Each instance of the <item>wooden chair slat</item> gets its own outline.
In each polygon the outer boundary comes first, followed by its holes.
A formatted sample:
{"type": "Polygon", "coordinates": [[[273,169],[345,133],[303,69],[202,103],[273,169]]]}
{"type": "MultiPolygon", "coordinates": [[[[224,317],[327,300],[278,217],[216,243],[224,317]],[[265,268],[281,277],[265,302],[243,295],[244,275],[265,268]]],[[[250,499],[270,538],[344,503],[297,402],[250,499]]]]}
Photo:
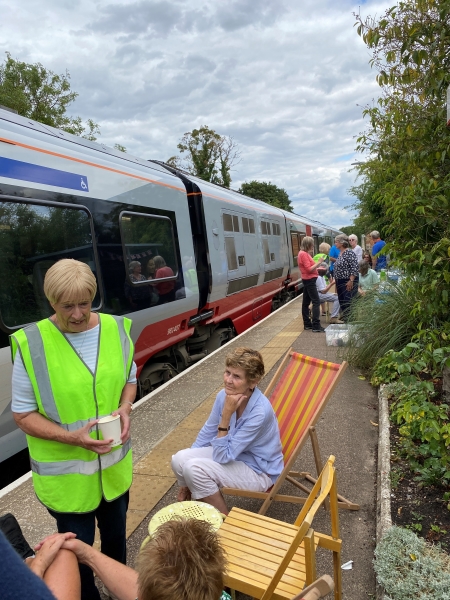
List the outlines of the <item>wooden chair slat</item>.
{"type": "Polygon", "coordinates": [[[262,600],[286,600],[293,597],[316,578],[316,568],[315,553],[317,546],[321,541],[329,545],[333,544],[333,563],[337,582],[335,600],[341,600],[340,578],[336,571],[340,564],[340,550],[341,542],[339,536],[337,496],[334,465],[334,457],[330,456],[293,526],[265,516],[236,508],[232,509],[219,530],[219,535],[227,557],[228,565],[224,580],[226,586],[262,600]],[[310,525],[318,509],[329,496],[330,500],[332,538],[321,535],[316,536],[310,525]]]}

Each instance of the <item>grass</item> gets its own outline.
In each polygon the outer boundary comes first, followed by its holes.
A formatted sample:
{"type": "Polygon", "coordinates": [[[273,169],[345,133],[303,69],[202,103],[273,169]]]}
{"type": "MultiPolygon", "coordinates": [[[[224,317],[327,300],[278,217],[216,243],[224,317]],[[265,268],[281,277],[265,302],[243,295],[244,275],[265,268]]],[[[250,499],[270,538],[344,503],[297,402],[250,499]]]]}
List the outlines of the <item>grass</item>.
{"type": "Polygon", "coordinates": [[[356,299],[352,306],[349,322],[355,325],[348,344],[343,350],[344,357],[350,364],[363,369],[371,370],[378,358],[382,357],[391,349],[399,351],[408,343],[417,331],[420,317],[412,315],[412,310],[416,300],[414,282],[405,278],[400,283],[386,282],[384,290],[376,290],[356,299]]]}

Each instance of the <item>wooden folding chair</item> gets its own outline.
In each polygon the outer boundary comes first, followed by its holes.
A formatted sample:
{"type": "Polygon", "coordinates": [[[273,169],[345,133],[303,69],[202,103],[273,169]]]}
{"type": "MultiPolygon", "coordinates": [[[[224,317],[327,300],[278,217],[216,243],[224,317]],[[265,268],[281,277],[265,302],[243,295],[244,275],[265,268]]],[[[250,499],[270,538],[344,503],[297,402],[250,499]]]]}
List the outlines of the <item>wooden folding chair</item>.
{"type": "Polygon", "coordinates": [[[341,600],[341,585],[340,554],[342,542],[339,536],[339,523],[334,463],[334,456],[331,455],[293,525],[234,507],[230,512],[218,532],[221,543],[226,552],[227,566],[224,581],[226,586],[262,600],[290,600],[306,586],[311,584],[317,579],[315,557],[315,552],[318,545],[332,551],[335,588],[335,600],[341,600]],[[315,532],[311,527],[315,513],[328,497],[330,502],[331,536],[315,532]]]}
{"type": "MultiPolygon", "coordinates": [[[[317,481],[310,473],[290,471],[308,437],[311,439],[317,474],[321,472],[322,464],[315,426],[336,386],[348,365],[345,361],[340,365],[293,352],[291,348],[287,353],[264,393],[270,400],[278,420],[284,460],[284,469],[277,481],[267,492],[256,492],[231,488],[221,488],[222,494],[258,498],[265,500],[258,513],[265,514],[273,501],[279,501],[295,503],[305,503],[305,497],[281,494],[277,492],[284,482],[288,481],[298,489],[309,494],[309,488],[297,480],[317,481]]],[[[338,507],[358,511],[360,506],[338,494],[338,507]]]]}

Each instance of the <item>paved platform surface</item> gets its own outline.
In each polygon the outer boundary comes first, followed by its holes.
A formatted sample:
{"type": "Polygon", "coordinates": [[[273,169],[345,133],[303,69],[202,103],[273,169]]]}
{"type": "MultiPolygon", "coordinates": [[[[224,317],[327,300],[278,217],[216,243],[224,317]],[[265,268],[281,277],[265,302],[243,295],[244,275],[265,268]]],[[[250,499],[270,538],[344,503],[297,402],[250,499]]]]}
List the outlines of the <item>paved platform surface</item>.
{"type": "MultiPolygon", "coordinates": [[[[267,374],[259,386],[264,390],[285,353],[291,346],[297,351],[322,359],[339,362],[338,348],[326,346],[325,335],[303,330],[300,314],[302,298],[298,298],[228,344],[139,403],[132,415],[132,429],[134,460],[134,481],[131,489],[128,519],[128,562],[133,567],[141,544],[147,534],[148,522],[156,511],[176,500],[176,484],[170,465],[171,455],[178,450],[191,445],[208,415],[217,392],[221,389],[225,356],[231,348],[244,345],[260,350],[264,358],[267,374]]],[[[336,460],[339,493],[362,506],[358,512],[340,510],[341,537],[343,541],[342,564],[353,559],[353,570],[343,572],[343,597],[347,600],[361,600],[375,598],[375,579],[372,566],[376,523],[376,471],[377,427],[372,424],[377,422],[377,394],[367,381],[360,379],[360,373],[348,367],[316,427],[323,459],[334,453],[336,460]]],[[[30,479],[0,497],[0,514],[11,512],[16,515],[29,542],[33,544],[55,529],[53,520],[34,495],[30,479]]],[[[298,506],[275,502],[269,510],[268,515],[292,523],[299,511],[298,506]]],[[[294,467],[298,470],[315,472],[311,448],[308,442],[294,467]]],[[[228,497],[227,504],[257,511],[261,502],[251,499],[228,497]]],[[[332,573],[330,553],[319,549],[318,573],[332,573]]],[[[315,519],[314,528],[325,533],[329,532],[327,512],[321,509],[315,519]]],[[[247,597],[237,594],[241,600],[247,597]]]]}

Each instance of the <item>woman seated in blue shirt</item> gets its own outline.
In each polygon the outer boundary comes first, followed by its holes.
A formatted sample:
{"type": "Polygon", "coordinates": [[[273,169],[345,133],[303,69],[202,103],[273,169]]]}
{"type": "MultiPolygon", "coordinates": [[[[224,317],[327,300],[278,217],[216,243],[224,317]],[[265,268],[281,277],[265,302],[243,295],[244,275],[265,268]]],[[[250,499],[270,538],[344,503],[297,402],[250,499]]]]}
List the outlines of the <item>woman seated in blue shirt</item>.
{"type": "Polygon", "coordinates": [[[220,490],[223,486],[254,491],[267,491],[275,482],[283,470],[283,460],[281,443],[277,420],[270,402],[256,386],[264,375],[264,365],[262,357],[258,351],[247,348],[236,348],[226,359],[224,377],[224,388],[217,396],[210,415],[191,448],[180,451],[172,457],[172,467],[180,487],[178,501],[194,499],[209,503],[224,514],[228,514],[228,510],[220,490]]]}

